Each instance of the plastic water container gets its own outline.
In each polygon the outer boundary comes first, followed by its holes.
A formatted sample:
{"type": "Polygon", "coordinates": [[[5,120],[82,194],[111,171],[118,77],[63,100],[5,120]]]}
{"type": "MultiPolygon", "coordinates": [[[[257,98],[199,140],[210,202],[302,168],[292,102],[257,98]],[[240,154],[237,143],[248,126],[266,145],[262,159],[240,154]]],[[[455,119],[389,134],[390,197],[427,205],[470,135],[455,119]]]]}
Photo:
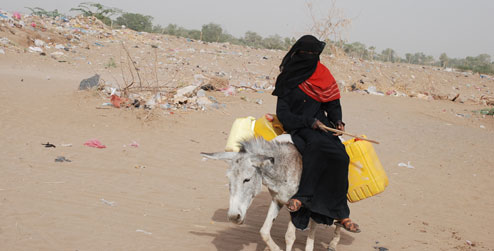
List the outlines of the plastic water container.
{"type": "Polygon", "coordinates": [[[234,122],[230,131],[226,146],[224,151],[237,152],[240,150],[240,142],[255,137],[254,130],[255,118],[250,116],[249,117],[237,118],[234,122]]]}
{"type": "Polygon", "coordinates": [[[276,115],[266,114],[266,115],[256,120],[254,128],[255,136],[258,137],[262,137],[266,140],[269,141],[273,139],[279,135],[283,134],[284,130],[282,125],[280,121],[278,119],[276,115]]]}
{"type": "MultiPolygon", "coordinates": [[[[343,143],[350,158],[349,173],[349,187],[347,197],[350,202],[356,202],[383,192],[387,186],[389,181],[380,161],[371,143],[366,141],[354,139],[343,142],[343,143]]],[[[365,135],[361,136],[365,138],[365,135]]]]}

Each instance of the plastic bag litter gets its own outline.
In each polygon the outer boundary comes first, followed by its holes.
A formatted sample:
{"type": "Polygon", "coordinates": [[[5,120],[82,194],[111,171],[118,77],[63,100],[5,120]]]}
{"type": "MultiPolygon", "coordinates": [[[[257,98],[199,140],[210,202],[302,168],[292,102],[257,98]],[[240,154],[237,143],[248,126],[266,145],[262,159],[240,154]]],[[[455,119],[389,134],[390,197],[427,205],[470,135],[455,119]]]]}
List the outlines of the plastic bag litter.
{"type": "Polygon", "coordinates": [[[32,52],[36,52],[40,53],[44,51],[39,47],[35,47],[31,46],[30,48],[29,46],[29,51],[32,52]]]}
{"type": "Polygon", "coordinates": [[[221,92],[224,93],[225,96],[231,96],[235,95],[236,92],[235,87],[231,86],[229,86],[229,87],[221,89],[221,92]]]}
{"type": "Polygon", "coordinates": [[[101,201],[105,204],[113,207],[114,206],[116,205],[116,202],[112,201],[104,200],[106,199],[102,198],[101,201]]]}
{"type": "Polygon", "coordinates": [[[86,146],[97,148],[106,148],[106,146],[102,144],[99,140],[95,139],[91,139],[84,143],[85,147],[86,146]]]}
{"type": "Polygon", "coordinates": [[[398,164],[398,166],[403,167],[412,168],[416,168],[414,166],[410,165],[410,161],[407,162],[409,163],[404,163],[402,162],[398,164]]]}
{"type": "Polygon", "coordinates": [[[66,158],[63,156],[58,156],[55,160],[55,162],[72,162],[71,160],[66,158]]]}
{"type": "Polygon", "coordinates": [[[143,234],[151,235],[152,233],[141,229],[137,229],[136,232],[145,233],[143,234]]]}

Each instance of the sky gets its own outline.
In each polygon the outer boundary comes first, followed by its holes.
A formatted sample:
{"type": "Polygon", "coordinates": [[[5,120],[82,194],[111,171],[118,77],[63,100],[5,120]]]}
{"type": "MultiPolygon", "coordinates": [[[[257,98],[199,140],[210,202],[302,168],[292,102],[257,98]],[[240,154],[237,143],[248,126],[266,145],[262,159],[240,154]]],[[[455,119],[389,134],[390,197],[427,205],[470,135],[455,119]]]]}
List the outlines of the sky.
{"type": "MultiPolygon", "coordinates": [[[[444,52],[450,57],[476,56],[484,52],[494,57],[494,0],[335,0],[339,12],[346,18],[351,19],[351,25],[344,30],[343,36],[347,42],[361,42],[368,46],[375,46],[379,52],[386,48],[392,48],[402,57],[407,53],[421,52],[437,57],[444,52]]],[[[165,26],[172,23],[188,29],[201,29],[202,25],[212,22],[221,25],[223,29],[236,37],[241,37],[248,31],[256,32],[264,37],[277,34],[283,37],[298,37],[309,32],[313,24],[307,2],[313,3],[313,14],[318,18],[327,17],[331,0],[251,0],[247,1],[229,0],[178,0],[174,1],[128,0],[100,0],[99,3],[109,7],[116,7],[128,12],[154,16],[153,23],[165,26]]],[[[39,7],[49,10],[57,9],[63,13],[75,16],[76,12],[69,12],[70,8],[75,7],[84,0],[67,0],[63,1],[49,0],[17,0],[0,3],[0,9],[11,11],[31,12],[24,7],[39,7]]]]}

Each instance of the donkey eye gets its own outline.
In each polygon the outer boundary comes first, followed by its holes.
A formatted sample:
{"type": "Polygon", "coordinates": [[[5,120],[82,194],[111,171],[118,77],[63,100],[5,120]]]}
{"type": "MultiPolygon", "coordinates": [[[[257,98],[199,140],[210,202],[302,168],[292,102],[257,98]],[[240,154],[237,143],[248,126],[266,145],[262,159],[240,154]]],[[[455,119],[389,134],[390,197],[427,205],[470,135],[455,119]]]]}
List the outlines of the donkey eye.
{"type": "Polygon", "coordinates": [[[250,181],[250,179],[246,179],[242,182],[245,183],[250,181]]]}

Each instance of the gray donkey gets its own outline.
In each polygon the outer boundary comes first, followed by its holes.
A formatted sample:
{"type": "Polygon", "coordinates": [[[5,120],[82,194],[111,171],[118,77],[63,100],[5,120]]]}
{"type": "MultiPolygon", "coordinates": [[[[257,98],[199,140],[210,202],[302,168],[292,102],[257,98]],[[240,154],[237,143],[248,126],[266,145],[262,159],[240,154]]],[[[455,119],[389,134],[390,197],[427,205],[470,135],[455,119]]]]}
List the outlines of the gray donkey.
{"type": "MultiPolygon", "coordinates": [[[[270,232],[273,222],[276,218],[280,210],[297,191],[302,170],[302,160],[300,154],[293,144],[284,142],[284,143],[273,141],[268,142],[260,138],[255,138],[241,143],[241,148],[240,152],[232,152],[200,153],[205,157],[220,160],[224,160],[228,162],[230,166],[227,172],[227,176],[229,180],[230,201],[228,213],[228,219],[237,224],[241,224],[244,222],[247,209],[249,208],[254,198],[261,190],[263,184],[267,187],[271,195],[272,199],[265,221],[260,231],[263,240],[271,251],[276,251],[281,250],[271,237],[270,232]]],[[[296,228],[290,220],[285,237],[287,251],[291,250],[295,240],[295,234],[296,228]]],[[[309,232],[306,244],[306,250],[313,250],[316,224],[312,219],[309,225],[309,232]]],[[[336,226],[333,239],[330,243],[328,250],[335,251],[340,238],[340,227],[336,226]]]]}

